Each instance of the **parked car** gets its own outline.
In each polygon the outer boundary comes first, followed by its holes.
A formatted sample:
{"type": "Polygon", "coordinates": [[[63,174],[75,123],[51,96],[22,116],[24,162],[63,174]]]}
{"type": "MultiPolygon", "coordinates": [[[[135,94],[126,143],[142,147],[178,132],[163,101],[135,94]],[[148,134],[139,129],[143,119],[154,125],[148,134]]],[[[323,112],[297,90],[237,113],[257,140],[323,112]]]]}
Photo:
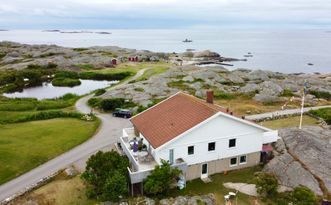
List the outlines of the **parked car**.
{"type": "Polygon", "coordinates": [[[131,118],[132,114],[133,113],[129,110],[123,109],[118,109],[116,110],[112,113],[114,117],[130,118],[131,118]]]}

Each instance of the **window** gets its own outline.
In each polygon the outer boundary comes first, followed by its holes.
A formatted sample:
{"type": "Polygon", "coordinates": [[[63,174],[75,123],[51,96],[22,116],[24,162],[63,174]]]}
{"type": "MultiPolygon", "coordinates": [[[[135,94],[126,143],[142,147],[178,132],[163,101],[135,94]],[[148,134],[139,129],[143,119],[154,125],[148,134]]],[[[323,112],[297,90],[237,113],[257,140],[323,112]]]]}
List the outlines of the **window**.
{"type": "Polygon", "coordinates": [[[175,150],[171,149],[169,151],[169,164],[173,164],[174,160],[174,151],[175,150]]]}
{"type": "Polygon", "coordinates": [[[236,147],[236,139],[230,139],[229,142],[229,148],[236,147]]]}
{"type": "Polygon", "coordinates": [[[212,143],[208,143],[208,151],[214,151],[215,149],[215,142],[210,142],[212,143]]]}
{"type": "Polygon", "coordinates": [[[188,149],[188,155],[193,155],[194,153],[194,146],[189,146],[188,149]]]}
{"type": "Polygon", "coordinates": [[[235,166],[237,166],[237,157],[233,158],[231,158],[230,161],[230,167],[235,166]]]}
{"type": "Polygon", "coordinates": [[[242,164],[246,164],[247,160],[247,156],[245,155],[244,155],[240,156],[240,158],[239,163],[242,164]]]}

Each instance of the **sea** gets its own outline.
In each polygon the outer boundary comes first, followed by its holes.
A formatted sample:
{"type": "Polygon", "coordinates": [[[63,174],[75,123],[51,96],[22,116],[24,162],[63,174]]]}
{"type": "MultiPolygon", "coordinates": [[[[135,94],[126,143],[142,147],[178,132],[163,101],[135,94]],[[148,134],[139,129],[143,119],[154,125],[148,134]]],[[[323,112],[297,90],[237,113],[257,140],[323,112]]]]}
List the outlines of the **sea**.
{"type": "Polygon", "coordinates": [[[55,44],[60,46],[71,47],[114,46],[159,52],[183,52],[189,49],[193,49],[197,51],[204,50],[209,50],[217,52],[223,56],[241,59],[246,58],[247,61],[232,62],[233,66],[226,66],[229,70],[239,68],[269,70],[285,73],[311,73],[315,72],[324,73],[331,73],[331,31],[319,29],[175,29],[110,29],[98,30],[60,30],[64,33],[58,32],[47,32],[40,30],[18,30],[0,31],[0,41],[11,41],[29,44],[55,44]],[[194,42],[184,43],[183,39],[189,39],[194,42]]]}

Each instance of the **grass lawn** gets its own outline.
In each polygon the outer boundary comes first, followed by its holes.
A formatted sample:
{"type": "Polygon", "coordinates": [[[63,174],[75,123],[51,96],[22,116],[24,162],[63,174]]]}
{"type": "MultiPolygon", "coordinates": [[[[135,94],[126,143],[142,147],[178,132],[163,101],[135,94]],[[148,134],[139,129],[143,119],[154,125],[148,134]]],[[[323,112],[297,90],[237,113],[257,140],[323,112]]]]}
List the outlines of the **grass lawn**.
{"type": "MultiPolygon", "coordinates": [[[[227,108],[228,108],[238,115],[247,115],[249,111],[251,115],[252,114],[257,114],[267,112],[269,112],[282,109],[281,108],[281,106],[285,103],[262,104],[264,103],[257,102],[250,98],[246,96],[237,96],[233,99],[221,99],[215,100],[215,103],[227,108]]],[[[295,104],[290,107],[295,108],[300,106],[299,104],[295,104]]]]}
{"type": "MultiPolygon", "coordinates": [[[[228,194],[229,191],[236,191],[228,189],[223,186],[223,183],[228,182],[234,182],[253,183],[254,173],[261,170],[259,167],[249,168],[228,172],[227,175],[222,174],[216,174],[211,176],[212,182],[208,183],[205,183],[198,179],[188,182],[186,189],[180,190],[174,190],[171,194],[172,196],[187,195],[201,195],[210,193],[214,193],[216,197],[217,204],[224,204],[224,195],[228,194]]],[[[252,205],[256,199],[256,197],[251,197],[247,195],[239,193],[238,196],[238,204],[243,205],[252,205]]],[[[263,204],[260,201],[259,204],[263,204]]]]}
{"type": "Polygon", "coordinates": [[[93,135],[99,124],[99,121],[88,122],[76,119],[65,119],[59,118],[57,119],[9,124],[0,125],[0,184],[1,184],[22,174],[62,153],[83,142],[93,135]]]}
{"type": "Polygon", "coordinates": [[[142,76],[141,76],[134,81],[141,81],[149,79],[151,76],[160,74],[167,71],[168,69],[169,68],[165,66],[161,66],[162,65],[154,67],[153,67],[145,71],[142,76]]]}
{"type": "Polygon", "coordinates": [[[85,186],[79,176],[72,178],[67,178],[59,174],[54,180],[47,184],[39,188],[24,196],[13,202],[13,204],[20,205],[26,204],[28,200],[37,202],[40,205],[50,205],[48,204],[57,205],[93,205],[98,204],[98,202],[87,198],[85,193],[86,189],[85,186]]]}
{"type": "MultiPolygon", "coordinates": [[[[259,124],[266,127],[273,129],[277,129],[289,127],[298,127],[299,125],[300,120],[300,116],[292,116],[290,117],[279,119],[261,122],[259,124]]],[[[317,119],[314,118],[307,115],[304,115],[303,118],[303,122],[302,124],[303,126],[308,125],[315,125],[315,126],[319,124],[317,119]]]]}

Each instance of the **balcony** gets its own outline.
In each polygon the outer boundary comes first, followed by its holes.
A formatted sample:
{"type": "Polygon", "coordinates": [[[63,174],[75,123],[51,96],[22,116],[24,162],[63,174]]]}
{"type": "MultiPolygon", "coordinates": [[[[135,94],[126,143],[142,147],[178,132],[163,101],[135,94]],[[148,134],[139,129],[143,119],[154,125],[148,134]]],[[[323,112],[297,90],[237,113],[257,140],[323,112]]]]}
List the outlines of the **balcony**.
{"type": "MultiPolygon", "coordinates": [[[[124,152],[131,162],[131,166],[128,170],[130,178],[132,184],[143,182],[151,172],[158,163],[155,160],[152,155],[148,151],[147,147],[143,147],[143,139],[138,136],[136,136],[133,128],[127,128],[123,130],[123,135],[120,139],[122,148],[124,152]],[[141,144],[138,150],[136,147],[138,142],[141,144]]],[[[184,177],[187,169],[187,164],[183,160],[177,159],[175,164],[172,165],[172,167],[180,169],[183,173],[184,177]]]]}
{"type": "Polygon", "coordinates": [[[121,142],[124,153],[126,154],[132,164],[132,170],[137,171],[152,170],[157,164],[153,157],[148,151],[146,146],[143,141],[143,139],[138,136],[135,135],[134,130],[133,128],[125,128],[127,129],[123,129],[123,135],[121,138],[121,142]]]}

